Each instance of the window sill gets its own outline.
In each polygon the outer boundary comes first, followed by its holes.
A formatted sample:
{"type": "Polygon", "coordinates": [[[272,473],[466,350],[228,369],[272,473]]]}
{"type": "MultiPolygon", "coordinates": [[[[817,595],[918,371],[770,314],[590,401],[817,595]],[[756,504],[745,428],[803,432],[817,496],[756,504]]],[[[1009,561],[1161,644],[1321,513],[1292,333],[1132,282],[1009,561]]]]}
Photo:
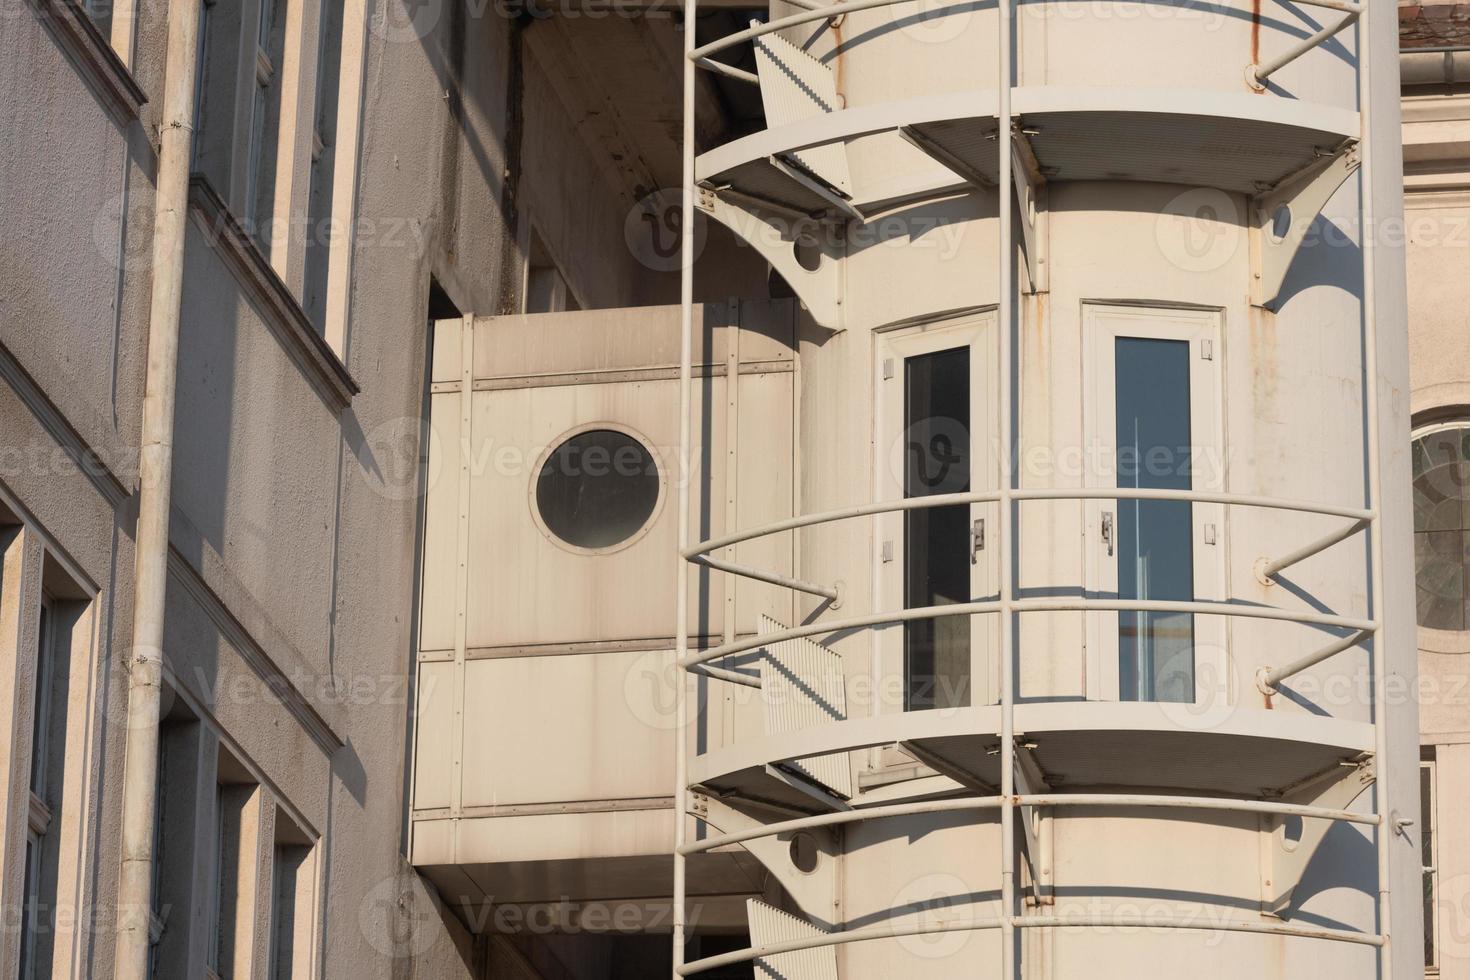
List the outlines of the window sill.
{"type": "Polygon", "coordinates": [[[249,292],[260,308],[266,321],[293,360],[336,413],[346,409],[360,388],[338,356],[315,329],[300,304],[217,192],[202,174],[193,174],[190,180],[190,207],[215,251],[223,257],[234,276],[249,292]]]}
{"type": "Polygon", "coordinates": [[[86,12],[72,0],[32,0],[32,4],[41,20],[58,44],[66,53],[89,86],[119,122],[125,125],[138,120],[142,106],[148,102],[147,95],[86,12]]]}

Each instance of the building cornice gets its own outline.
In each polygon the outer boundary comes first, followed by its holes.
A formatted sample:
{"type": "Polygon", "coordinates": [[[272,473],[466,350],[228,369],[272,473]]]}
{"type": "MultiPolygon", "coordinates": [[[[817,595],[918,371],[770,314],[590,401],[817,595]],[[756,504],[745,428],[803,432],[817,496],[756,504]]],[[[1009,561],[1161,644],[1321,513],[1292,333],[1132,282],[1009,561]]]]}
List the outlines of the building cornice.
{"type": "Polygon", "coordinates": [[[192,212],[214,250],[224,261],[238,282],[248,291],[268,325],[292,360],[336,414],[348,407],[360,388],[340,359],[313,326],[301,305],[213,186],[201,173],[191,176],[189,200],[192,212]]]}
{"type": "Polygon", "coordinates": [[[44,26],[67,55],[83,79],[119,122],[125,125],[137,120],[143,105],[149,101],[147,95],[85,11],[72,0],[31,0],[31,5],[44,26]]]}

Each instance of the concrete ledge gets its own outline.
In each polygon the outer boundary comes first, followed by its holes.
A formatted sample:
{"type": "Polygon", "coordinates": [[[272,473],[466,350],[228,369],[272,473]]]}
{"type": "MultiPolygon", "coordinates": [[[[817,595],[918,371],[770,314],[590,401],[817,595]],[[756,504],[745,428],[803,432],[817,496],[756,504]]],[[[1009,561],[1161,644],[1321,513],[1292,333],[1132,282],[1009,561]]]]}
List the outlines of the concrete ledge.
{"type": "Polygon", "coordinates": [[[148,102],[147,95],[85,11],[72,0],[32,0],[32,7],[43,24],[89,86],[119,122],[126,124],[138,119],[142,106],[148,102]]]}
{"type": "Polygon", "coordinates": [[[189,202],[195,219],[206,234],[211,247],[224,259],[227,266],[255,304],[289,356],[335,413],[341,413],[361,390],[343,363],[311,323],[299,302],[207,179],[202,174],[193,174],[190,181],[189,202]]]}

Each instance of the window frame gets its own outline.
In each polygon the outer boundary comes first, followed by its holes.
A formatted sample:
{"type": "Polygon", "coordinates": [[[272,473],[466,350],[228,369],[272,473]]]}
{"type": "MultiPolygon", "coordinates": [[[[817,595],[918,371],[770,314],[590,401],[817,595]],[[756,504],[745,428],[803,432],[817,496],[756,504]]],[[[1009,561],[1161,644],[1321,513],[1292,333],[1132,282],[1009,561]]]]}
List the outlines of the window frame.
{"type": "Polygon", "coordinates": [[[368,10],[363,0],[306,0],[298,6],[270,0],[242,0],[236,17],[214,17],[216,4],[206,0],[200,34],[195,154],[191,166],[204,176],[254,242],[260,257],[283,284],[321,337],[341,361],[345,362],[360,140],[368,10]],[[308,272],[309,236],[331,236],[322,268],[308,272]],[[325,134],[321,108],[330,99],[334,106],[331,135],[325,134]],[[323,200],[313,206],[313,194],[321,183],[323,200]]]}
{"type": "MultiPolygon", "coordinates": [[[[1186,341],[1190,347],[1191,452],[1193,461],[1208,453],[1221,460],[1224,445],[1223,374],[1221,351],[1222,315],[1216,310],[1088,303],[1084,305],[1082,341],[1084,480],[1087,489],[1117,488],[1116,462],[1116,340],[1126,338],[1186,341]],[[1109,459],[1102,473],[1091,461],[1109,459]]],[[[1223,505],[1195,502],[1190,505],[1195,602],[1225,599],[1227,515],[1223,505]],[[1215,528],[1214,545],[1207,543],[1207,527],[1215,528]]],[[[1086,643],[1086,696],[1089,701],[1120,702],[1119,612],[1089,611],[1084,614],[1086,643]]],[[[1103,535],[1106,521],[1116,530],[1121,501],[1115,498],[1084,501],[1084,578],[1088,595],[1115,596],[1119,594],[1117,546],[1109,557],[1103,535]]],[[[1221,616],[1193,616],[1195,705],[1219,701],[1221,679],[1230,677],[1226,648],[1228,628],[1221,616]]],[[[1223,491],[1223,475],[1213,467],[1204,472],[1195,464],[1190,487],[1197,491],[1223,491]]]]}
{"type": "Polygon", "coordinates": [[[1427,941],[1425,970],[1426,976],[1438,976],[1440,972],[1439,955],[1440,946],[1439,895],[1439,845],[1437,805],[1439,795],[1437,781],[1438,774],[1436,759],[1430,756],[1420,759],[1421,786],[1427,784],[1429,791],[1428,798],[1420,801],[1420,817],[1424,824],[1420,832],[1428,836],[1430,864],[1421,870],[1426,886],[1425,901],[1428,907],[1426,911],[1425,937],[1427,941]]]}
{"type": "MultiPolygon", "coordinates": [[[[1419,648],[1433,652],[1458,654],[1470,652],[1470,626],[1463,630],[1446,629],[1419,624],[1417,609],[1417,592],[1419,573],[1417,555],[1414,564],[1416,588],[1416,624],[1419,648]]],[[[1440,417],[1414,425],[1410,434],[1410,450],[1412,458],[1413,447],[1420,439],[1439,431],[1458,429],[1470,432],[1470,417],[1461,413],[1446,417],[1440,417]]],[[[1412,499],[1415,493],[1411,476],[1410,494],[1412,499]]],[[[1416,546],[1419,532],[1416,528],[1413,532],[1416,546]]],[[[1470,585],[1463,589],[1470,594],[1470,585]]]]}

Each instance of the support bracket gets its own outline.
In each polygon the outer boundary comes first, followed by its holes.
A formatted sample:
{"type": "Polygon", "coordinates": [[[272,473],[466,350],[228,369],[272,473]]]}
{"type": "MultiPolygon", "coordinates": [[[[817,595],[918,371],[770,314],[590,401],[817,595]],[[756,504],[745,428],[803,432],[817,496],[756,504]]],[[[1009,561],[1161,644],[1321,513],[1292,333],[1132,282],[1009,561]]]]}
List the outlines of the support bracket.
{"type": "Polygon", "coordinates": [[[1252,305],[1269,309],[1279,296],[1289,269],[1299,251],[1314,220],[1334,194],[1359,167],[1361,160],[1357,140],[1348,140],[1331,150],[1320,150],[1317,161],[1259,193],[1251,202],[1250,236],[1252,271],[1252,305]]]}
{"type": "Polygon", "coordinates": [[[728,228],[759,253],[790,286],[817,324],[833,331],[842,329],[839,261],[845,249],[842,233],[843,223],[833,223],[788,207],[740,194],[732,190],[699,187],[695,206],[728,228]],[[808,269],[796,255],[805,236],[815,240],[816,269],[808,269]]]}
{"type": "Polygon", "coordinates": [[[1049,240],[1048,189],[1046,177],[1030,142],[1030,137],[1039,134],[1038,130],[1025,127],[1019,122],[1013,122],[1011,145],[1013,178],[1022,234],[1029,293],[1040,293],[1049,291],[1049,240]]]}
{"type": "MultiPolygon", "coordinates": [[[[1028,899],[1033,906],[1054,905],[1053,876],[1054,854],[1054,821],[1044,808],[1021,806],[1020,823],[1024,831],[1025,852],[1030,878],[1031,893],[1028,899]]],[[[1018,738],[1015,756],[1015,780],[1020,795],[1038,795],[1048,792],[1053,788],[1034,756],[1035,744],[1018,738]]]]}
{"type": "MultiPolygon", "coordinates": [[[[803,858],[815,860],[815,866],[808,871],[796,866],[792,845],[796,834],[757,838],[740,845],[759,861],[797,905],[808,920],[829,931],[838,924],[837,866],[841,855],[841,832],[826,828],[815,828],[798,832],[815,843],[815,854],[804,853],[803,858]]],[[[694,790],[690,795],[690,813],[721,833],[736,833],[765,826],[767,822],[726,800],[694,790]]]]}
{"type": "MultiPolygon", "coordinates": [[[[1287,920],[1294,892],[1313,856],[1336,822],[1328,820],[1264,815],[1259,818],[1261,846],[1261,914],[1287,920]]],[[[1376,780],[1376,765],[1372,756],[1366,755],[1339,764],[1285,790],[1280,797],[1280,802],[1334,809],[1347,809],[1376,780]]]]}

